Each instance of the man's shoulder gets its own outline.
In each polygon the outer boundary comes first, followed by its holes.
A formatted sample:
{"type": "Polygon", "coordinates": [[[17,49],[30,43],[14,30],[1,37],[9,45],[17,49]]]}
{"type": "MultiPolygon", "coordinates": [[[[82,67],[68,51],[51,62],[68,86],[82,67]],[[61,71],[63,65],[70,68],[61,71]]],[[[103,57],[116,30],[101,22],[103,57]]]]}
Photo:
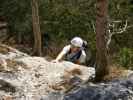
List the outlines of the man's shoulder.
{"type": "Polygon", "coordinates": [[[72,45],[67,45],[63,48],[70,48],[71,46],[72,45]]]}
{"type": "Polygon", "coordinates": [[[71,47],[71,45],[67,45],[63,48],[63,52],[67,53],[67,51],[68,53],[71,47]]]}
{"type": "Polygon", "coordinates": [[[66,50],[70,50],[71,46],[72,45],[67,45],[63,48],[66,50]]]}

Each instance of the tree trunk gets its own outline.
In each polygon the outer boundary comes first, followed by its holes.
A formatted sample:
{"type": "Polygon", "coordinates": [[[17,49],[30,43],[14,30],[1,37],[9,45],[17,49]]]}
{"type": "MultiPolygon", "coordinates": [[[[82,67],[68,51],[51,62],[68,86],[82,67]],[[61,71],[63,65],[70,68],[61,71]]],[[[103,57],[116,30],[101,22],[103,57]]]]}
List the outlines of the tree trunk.
{"type": "Polygon", "coordinates": [[[96,51],[97,49],[96,58],[96,76],[95,80],[96,82],[101,81],[103,80],[104,76],[108,74],[108,69],[107,56],[106,41],[105,37],[107,30],[107,18],[108,4],[107,0],[97,0],[97,9],[96,24],[96,51]]]}
{"type": "Polygon", "coordinates": [[[32,4],[31,2],[32,6],[32,20],[33,26],[34,40],[34,54],[38,55],[39,56],[43,55],[42,54],[42,45],[41,41],[42,43],[41,38],[42,40],[41,35],[40,28],[39,17],[39,13],[38,0],[32,0],[32,4]]]}

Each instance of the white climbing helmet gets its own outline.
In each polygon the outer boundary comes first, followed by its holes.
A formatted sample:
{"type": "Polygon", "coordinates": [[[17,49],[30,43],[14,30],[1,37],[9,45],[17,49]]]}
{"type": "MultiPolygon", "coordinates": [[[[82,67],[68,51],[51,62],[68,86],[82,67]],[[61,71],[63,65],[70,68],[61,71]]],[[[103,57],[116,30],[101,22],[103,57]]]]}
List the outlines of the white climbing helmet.
{"type": "Polygon", "coordinates": [[[83,43],[83,40],[79,37],[75,37],[71,40],[71,44],[75,46],[76,47],[82,47],[83,43]]]}

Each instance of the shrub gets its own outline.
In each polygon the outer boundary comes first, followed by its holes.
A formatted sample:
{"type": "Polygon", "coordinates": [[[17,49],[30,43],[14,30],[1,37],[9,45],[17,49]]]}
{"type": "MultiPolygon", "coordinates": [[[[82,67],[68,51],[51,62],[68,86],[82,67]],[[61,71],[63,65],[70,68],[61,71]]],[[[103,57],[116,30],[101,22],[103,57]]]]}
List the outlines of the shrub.
{"type": "Polygon", "coordinates": [[[119,58],[119,62],[121,66],[128,68],[131,68],[133,65],[133,49],[127,48],[122,48],[119,53],[119,57],[117,58],[119,58]]]}

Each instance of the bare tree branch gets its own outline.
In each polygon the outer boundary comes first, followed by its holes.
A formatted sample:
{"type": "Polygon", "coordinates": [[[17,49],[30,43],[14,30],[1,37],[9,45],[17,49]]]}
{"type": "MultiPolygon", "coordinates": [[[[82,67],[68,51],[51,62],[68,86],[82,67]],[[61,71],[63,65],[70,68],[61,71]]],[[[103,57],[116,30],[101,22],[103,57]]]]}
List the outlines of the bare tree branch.
{"type": "Polygon", "coordinates": [[[93,21],[91,21],[92,26],[94,31],[95,34],[96,32],[96,30],[95,25],[93,21]]]}
{"type": "Polygon", "coordinates": [[[119,34],[120,34],[126,31],[128,24],[127,19],[125,25],[123,29],[118,29],[121,30],[116,33],[119,34]]]}
{"type": "Polygon", "coordinates": [[[109,26],[108,33],[106,37],[107,41],[107,42],[106,46],[108,50],[109,48],[109,46],[111,42],[112,36],[116,34],[121,34],[127,30],[128,29],[132,27],[133,27],[133,25],[128,26],[128,22],[129,21],[125,20],[125,24],[124,27],[120,28],[115,27],[118,25],[116,24],[120,24],[124,21],[120,20],[116,20],[118,21],[112,21],[107,25],[109,26]]]}

